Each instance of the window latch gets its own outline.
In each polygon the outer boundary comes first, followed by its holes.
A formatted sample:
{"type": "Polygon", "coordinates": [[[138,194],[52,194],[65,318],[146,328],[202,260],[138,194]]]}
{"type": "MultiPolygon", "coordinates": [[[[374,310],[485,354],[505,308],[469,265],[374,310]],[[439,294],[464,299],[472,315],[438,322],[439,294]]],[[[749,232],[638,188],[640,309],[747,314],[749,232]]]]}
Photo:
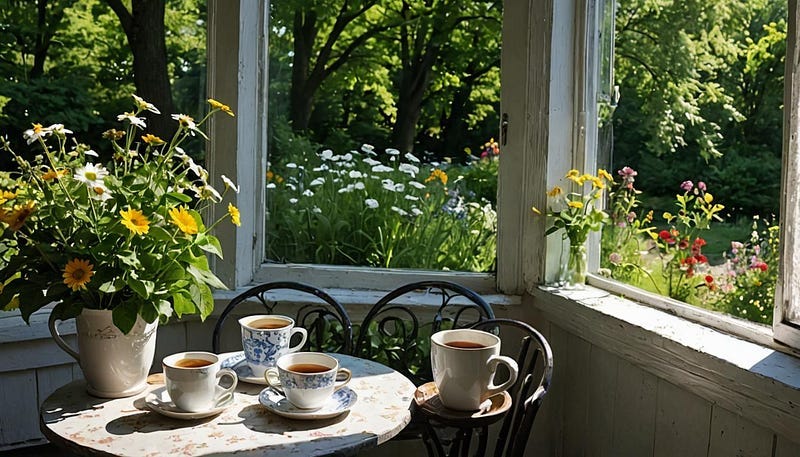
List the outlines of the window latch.
{"type": "Polygon", "coordinates": [[[507,143],[508,126],[509,122],[508,120],[508,116],[507,112],[502,114],[501,129],[501,146],[505,146],[507,143]]]}

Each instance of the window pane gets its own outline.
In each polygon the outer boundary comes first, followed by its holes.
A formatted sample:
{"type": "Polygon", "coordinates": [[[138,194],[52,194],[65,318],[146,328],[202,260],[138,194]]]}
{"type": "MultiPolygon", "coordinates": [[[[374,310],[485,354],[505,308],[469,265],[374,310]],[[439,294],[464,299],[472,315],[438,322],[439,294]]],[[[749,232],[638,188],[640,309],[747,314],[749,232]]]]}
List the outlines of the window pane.
{"type": "Polygon", "coordinates": [[[600,123],[604,128],[599,147],[610,148],[610,164],[617,179],[608,207],[613,222],[603,231],[602,272],[627,283],[698,306],[729,313],[758,322],[771,323],[779,257],[777,220],[780,186],[782,109],[787,7],[786,1],[743,2],[727,0],[656,3],[648,0],[618,0],[614,69],[620,97],[616,107],[601,103],[600,123]]]}
{"type": "Polygon", "coordinates": [[[267,256],[274,261],[383,267],[491,271],[495,270],[497,165],[500,152],[497,142],[502,2],[431,2],[385,1],[350,2],[328,0],[271,3],[269,122],[267,256]]]}

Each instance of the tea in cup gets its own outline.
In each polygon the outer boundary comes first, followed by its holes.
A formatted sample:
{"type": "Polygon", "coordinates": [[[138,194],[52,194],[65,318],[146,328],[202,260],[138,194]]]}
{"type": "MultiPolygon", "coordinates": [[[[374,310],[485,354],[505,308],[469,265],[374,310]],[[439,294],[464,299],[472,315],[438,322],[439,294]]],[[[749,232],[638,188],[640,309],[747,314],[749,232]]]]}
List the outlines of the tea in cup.
{"type": "Polygon", "coordinates": [[[307,331],[303,328],[294,326],[295,322],[290,317],[279,315],[254,315],[238,319],[241,327],[242,344],[246,360],[252,372],[254,377],[262,377],[267,368],[275,366],[276,362],[282,355],[298,351],[305,343],[307,339],[307,331]],[[292,335],[300,334],[300,341],[295,346],[290,346],[292,335]]]}
{"type": "Polygon", "coordinates": [[[213,353],[203,352],[181,352],[165,357],[162,362],[167,391],[174,405],[185,412],[201,412],[210,410],[223,403],[232,396],[238,380],[234,371],[228,368],[220,368],[220,358],[213,353]],[[226,377],[230,378],[230,386],[222,387],[219,381],[226,377]]]}
{"type": "Polygon", "coordinates": [[[317,409],[323,406],[333,393],[346,385],[352,377],[350,370],[343,368],[339,368],[338,360],[331,356],[316,352],[298,352],[285,355],[279,358],[275,367],[268,368],[264,375],[267,382],[273,388],[282,392],[290,403],[300,409],[317,409]]]}
{"type": "Polygon", "coordinates": [[[445,407],[456,410],[469,411],[478,410],[486,399],[511,387],[517,379],[518,369],[517,362],[508,357],[499,355],[501,343],[500,338],[488,332],[470,329],[456,329],[437,332],[431,338],[431,359],[434,381],[439,393],[440,400],[445,407]],[[506,366],[509,372],[509,379],[498,385],[493,384],[497,368],[501,364],[506,366]]]}

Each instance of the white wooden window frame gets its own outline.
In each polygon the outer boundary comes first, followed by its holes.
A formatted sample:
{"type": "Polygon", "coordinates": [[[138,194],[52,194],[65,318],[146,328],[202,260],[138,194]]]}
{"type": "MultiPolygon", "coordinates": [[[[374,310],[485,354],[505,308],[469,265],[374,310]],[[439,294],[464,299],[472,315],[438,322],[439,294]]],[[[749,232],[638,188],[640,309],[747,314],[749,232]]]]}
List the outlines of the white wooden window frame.
{"type": "MultiPolygon", "coordinates": [[[[520,294],[532,291],[552,277],[561,251],[560,239],[545,236],[546,220],[531,214],[530,206],[545,207],[547,188],[559,183],[568,169],[596,169],[596,108],[598,45],[596,31],[602,15],[598,0],[534,0],[527,2],[505,2],[503,16],[502,81],[501,111],[510,121],[503,141],[498,184],[498,258],[496,275],[463,273],[264,263],[265,172],[267,159],[266,122],[268,69],[265,61],[269,23],[266,2],[258,0],[209,1],[209,95],[237,108],[236,119],[215,118],[210,125],[212,136],[208,166],[213,175],[235,176],[243,191],[232,199],[242,212],[242,228],[222,226],[219,235],[227,258],[215,265],[221,278],[234,287],[271,280],[303,280],[321,287],[385,290],[407,282],[430,277],[455,280],[482,293],[520,294]]],[[[658,296],[620,283],[591,275],[588,283],[761,344],[776,346],[769,328],[658,296]]],[[[796,220],[800,209],[800,189],[789,189],[786,184],[800,180],[798,160],[798,109],[797,32],[797,1],[790,0],[790,37],[786,52],[794,57],[787,66],[786,100],[793,100],[787,111],[783,188],[783,220],[796,220]]],[[[784,342],[800,347],[800,331],[786,320],[794,306],[790,297],[800,296],[800,270],[792,268],[795,262],[783,262],[782,280],[778,286],[774,336],[784,342]]],[[[800,239],[797,231],[783,223],[782,242],[784,259],[793,259],[800,239]]],[[[599,265],[599,237],[595,236],[589,244],[590,270],[599,265]]]]}

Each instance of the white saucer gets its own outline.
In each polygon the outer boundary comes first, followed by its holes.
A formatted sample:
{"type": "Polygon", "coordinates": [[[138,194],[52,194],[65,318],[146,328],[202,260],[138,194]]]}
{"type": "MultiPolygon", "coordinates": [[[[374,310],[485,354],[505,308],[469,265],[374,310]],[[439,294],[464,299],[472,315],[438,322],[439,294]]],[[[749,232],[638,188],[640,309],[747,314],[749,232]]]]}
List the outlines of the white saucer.
{"type": "Polygon", "coordinates": [[[247,362],[243,351],[240,351],[233,354],[229,357],[221,361],[221,368],[230,368],[235,371],[239,381],[247,382],[252,384],[267,385],[266,379],[262,376],[255,376],[247,362]]]}
{"type": "Polygon", "coordinates": [[[309,420],[313,420],[324,419],[334,417],[349,411],[356,402],[358,397],[354,391],[346,386],[334,392],[330,399],[319,409],[310,410],[297,408],[293,405],[280,393],[271,388],[267,388],[261,391],[259,395],[259,402],[263,405],[270,411],[280,416],[292,419],[309,420]]]}
{"type": "Polygon", "coordinates": [[[177,407],[171,400],[165,387],[159,387],[146,395],[145,402],[148,407],[159,414],[178,419],[191,420],[209,417],[219,414],[234,402],[234,394],[226,395],[218,405],[210,410],[198,412],[187,412],[177,407]]]}

